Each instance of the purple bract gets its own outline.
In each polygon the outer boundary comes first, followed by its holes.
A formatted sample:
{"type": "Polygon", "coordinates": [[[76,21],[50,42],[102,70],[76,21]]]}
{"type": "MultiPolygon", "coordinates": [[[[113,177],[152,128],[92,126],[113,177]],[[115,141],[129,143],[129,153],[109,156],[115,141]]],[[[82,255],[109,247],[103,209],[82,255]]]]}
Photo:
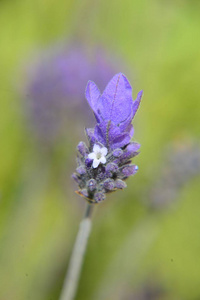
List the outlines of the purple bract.
{"type": "Polygon", "coordinates": [[[98,141],[104,145],[109,149],[114,149],[123,147],[129,143],[132,137],[134,132],[133,127],[131,123],[136,113],[140,103],[142,95],[142,91],[139,92],[135,101],[133,101],[132,96],[132,89],[130,84],[125,76],[121,73],[114,76],[108,84],[102,95],[94,82],[89,81],[86,88],[86,98],[90,106],[94,113],[97,123],[93,135],[96,141],[98,141]]]}

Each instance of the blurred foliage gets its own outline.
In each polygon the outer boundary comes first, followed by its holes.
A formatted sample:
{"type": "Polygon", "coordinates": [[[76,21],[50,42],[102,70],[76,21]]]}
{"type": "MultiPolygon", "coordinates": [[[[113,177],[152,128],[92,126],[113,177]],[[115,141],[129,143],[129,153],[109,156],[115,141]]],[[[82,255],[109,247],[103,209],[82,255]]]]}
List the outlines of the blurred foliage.
{"type": "MultiPolygon", "coordinates": [[[[25,111],[18,87],[22,69],[33,53],[43,48],[47,48],[60,40],[80,39],[89,47],[100,43],[115,55],[121,55],[130,68],[129,78],[134,87],[134,97],[140,89],[144,90],[143,100],[134,122],[135,137],[142,145],[141,154],[135,159],[141,171],[133,178],[129,179],[127,190],[117,193],[96,208],[94,223],[78,292],[77,299],[125,299],[125,290],[135,291],[150,277],[159,280],[156,284],[165,290],[165,299],[200,299],[200,260],[199,256],[200,244],[199,230],[200,226],[199,175],[188,181],[181,189],[176,198],[172,207],[159,212],[151,211],[140,200],[145,190],[156,180],[165,149],[171,141],[183,141],[191,138],[199,141],[200,123],[200,96],[199,83],[200,71],[199,36],[200,32],[199,1],[168,1],[148,0],[134,1],[129,0],[119,1],[62,1],[1,0],[0,5],[0,29],[1,35],[0,64],[0,135],[1,139],[0,162],[0,300],[54,300],[58,299],[72,247],[84,207],[84,200],[79,198],[73,193],[74,187],[69,175],[75,166],[75,147],[79,140],[78,136],[73,134],[73,122],[68,131],[68,139],[58,146],[58,150],[50,162],[40,150],[32,138],[26,122],[25,111]]],[[[73,118],[75,123],[77,118],[75,113],[73,118]]]]}

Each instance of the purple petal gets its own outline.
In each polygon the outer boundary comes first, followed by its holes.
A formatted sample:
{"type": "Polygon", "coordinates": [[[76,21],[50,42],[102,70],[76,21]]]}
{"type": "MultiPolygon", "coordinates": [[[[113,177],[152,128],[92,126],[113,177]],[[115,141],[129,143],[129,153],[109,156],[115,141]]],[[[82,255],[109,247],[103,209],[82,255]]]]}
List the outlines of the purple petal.
{"type": "Polygon", "coordinates": [[[98,126],[100,125],[96,125],[94,132],[94,138],[101,143],[106,146],[106,135],[104,135],[104,134],[100,127],[98,126]]]}
{"type": "Polygon", "coordinates": [[[125,132],[126,133],[123,133],[115,138],[112,142],[111,149],[120,148],[124,147],[126,145],[130,142],[131,138],[129,134],[125,132]]]}
{"type": "Polygon", "coordinates": [[[107,147],[112,149],[119,148],[120,148],[128,144],[129,143],[134,131],[133,132],[133,127],[131,123],[129,126],[126,132],[121,133],[120,128],[112,123],[110,122],[102,122],[95,127],[95,130],[94,135],[97,140],[107,147]]]}
{"type": "Polygon", "coordinates": [[[132,89],[126,77],[121,73],[119,73],[114,76],[108,84],[104,92],[100,98],[99,99],[98,109],[98,113],[102,118],[104,120],[108,120],[112,121],[115,125],[118,125],[123,122],[130,118],[133,103],[132,96],[132,89]]]}
{"type": "Polygon", "coordinates": [[[122,163],[127,160],[139,154],[138,149],[139,151],[140,145],[140,144],[132,142],[133,143],[128,144],[128,145],[125,149],[122,155],[120,156],[119,161],[122,163]]]}
{"type": "Polygon", "coordinates": [[[132,119],[133,119],[139,107],[143,93],[143,90],[141,90],[138,94],[136,99],[133,103],[132,108],[132,119]]]}
{"type": "Polygon", "coordinates": [[[140,148],[140,144],[135,142],[132,142],[126,147],[126,151],[131,152],[135,152],[139,150],[140,148]]]}
{"type": "Polygon", "coordinates": [[[134,133],[134,129],[132,124],[129,124],[127,128],[126,127],[126,132],[129,133],[129,134],[132,139],[134,133]]]}
{"type": "Polygon", "coordinates": [[[136,100],[132,102],[131,114],[130,115],[126,120],[119,125],[121,131],[127,131],[126,129],[132,121],[132,120],[134,117],[139,107],[141,100],[143,92],[144,91],[140,91],[137,96],[136,100]]]}
{"type": "Polygon", "coordinates": [[[88,102],[88,103],[93,111],[98,122],[100,121],[98,117],[97,110],[97,106],[100,95],[100,92],[98,88],[94,82],[90,81],[87,84],[85,94],[86,98],[88,102]]]}

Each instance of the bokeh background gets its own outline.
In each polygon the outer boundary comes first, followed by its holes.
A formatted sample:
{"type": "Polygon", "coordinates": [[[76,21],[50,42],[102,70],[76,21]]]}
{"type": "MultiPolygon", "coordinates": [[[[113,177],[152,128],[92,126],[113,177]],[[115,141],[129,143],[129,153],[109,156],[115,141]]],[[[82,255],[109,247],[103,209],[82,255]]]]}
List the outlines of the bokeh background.
{"type": "Polygon", "coordinates": [[[88,79],[93,80],[103,89],[114,74],[121,71],[127,75],[133,87],[133,97],[143,88],[144,94],[141,105],[134,120],[135,140],[141,143],[141,153],[133,161],[139,165],[139,173],[128,180],[128,189],[113,194],[103,203],[96,207],[90,240],[76,299],[83,300],[133,300],[159,299],[182,300],[200,300],[200,151],[200,91],[199,87],[200,69],[200,20],[199,16],[200,4],[198,0],[178,0],[102,1],[0,0],[0,136],[1,140],[0,157],[0,300],[55,300],[59,297],[79,223],[85,209],[85,201],[74,193],[76,187],[70,176],[76,166],[76,146],[80,140],[85,140],[83,128],[93,125],[93,117],[84,98],[84,90],[88,79]]]}

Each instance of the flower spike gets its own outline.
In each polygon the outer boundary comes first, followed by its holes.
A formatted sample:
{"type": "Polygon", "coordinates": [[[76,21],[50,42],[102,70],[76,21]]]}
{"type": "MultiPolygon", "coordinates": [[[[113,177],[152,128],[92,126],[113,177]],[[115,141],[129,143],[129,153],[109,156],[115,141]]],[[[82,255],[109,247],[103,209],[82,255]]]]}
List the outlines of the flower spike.
{"type": "Polygon", "coordinates": [[[79,152],[78,157],[78,167],[72,176],[79,186],[78,194],[84,197],[91,203],[99,203],[105,199],[106,194],[116,190],[125,188],[127,183],[123,182],[130,176],[135,174],[138,170],[138,166],[131,164],[131,159],[139,154],[140,144],[131,141],[134,131],[133,127],[131,123],[139,107],[143,91],[139,92],[135,101],[132,98],[132,89],[130,83],[123,73],[119,73],[114,76],[108,84],[102,95],[94,82],[89,81],[86,88],[86,98],[95,116],[97,122],[95,128],[86,129],[86,133],[88,140],[89,148],[85,143],[80,142],[77,148],[79,152]]]}

